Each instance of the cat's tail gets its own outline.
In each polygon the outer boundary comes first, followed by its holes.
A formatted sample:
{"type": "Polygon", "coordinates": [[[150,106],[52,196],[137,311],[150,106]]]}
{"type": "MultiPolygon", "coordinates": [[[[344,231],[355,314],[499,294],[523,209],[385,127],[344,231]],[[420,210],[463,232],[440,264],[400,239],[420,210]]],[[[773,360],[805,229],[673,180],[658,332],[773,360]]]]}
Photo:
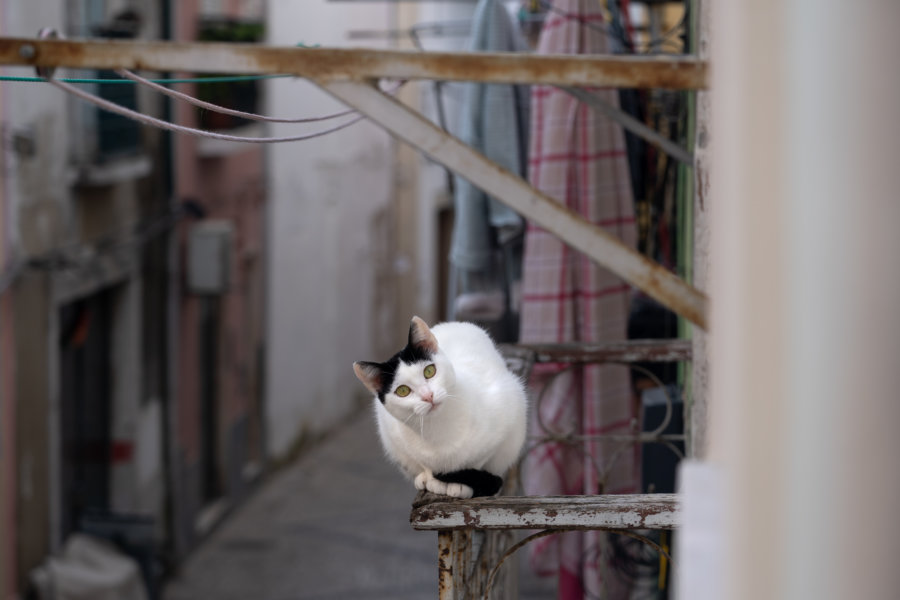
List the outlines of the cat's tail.
{"type": "Polygon", "coordinates": [[[438,473],[434,474],[435,478],[446,483],[456,483],[469,486],[473,491],[473,497],[492,496],[496,494],[502,486],[503,482],[502,478],[487,471],[475,469],[464,469],[446,473],[438,473]]]}

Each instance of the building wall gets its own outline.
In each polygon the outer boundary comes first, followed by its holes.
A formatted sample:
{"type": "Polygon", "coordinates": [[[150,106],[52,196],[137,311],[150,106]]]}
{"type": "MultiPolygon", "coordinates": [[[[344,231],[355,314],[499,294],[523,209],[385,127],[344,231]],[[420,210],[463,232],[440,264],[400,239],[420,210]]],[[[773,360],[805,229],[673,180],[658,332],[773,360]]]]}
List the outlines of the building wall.
{"type": "MultiPolygon", "coordinates": [[[[311,141],[268,146],[268,176],[271,207],[267,239],[269,245],[268,320],[269,353],[266,403],[269,453],[275,457],[286,454],[305,434],[322,432],[357,410],[369,411],[369,397],[352,373],[351,362],[362,359],[385,359],[404,344],[410,317],[417,313],[431,322],[441,318],[441,283],[447,258],[440,249],[440,214],[450,206],[445,171],[366,120],[347,129],[311,141]]],[[[271,2],[268,6],[268,42],[275,45],[316,44],[331,47],[349,46],[414,48],[409,36],[387,37],[384,32],[404,30],[416,23],[463,19],[471,16],[473,6],[466,3],[441,3],[416,6],[391,3],[342,3],[314,0],[305,3],[271,2]]],[[[329,114],[346,108],[308,82],[280,78],[267,83],[268,114],[298,117],[329,114]]],[[[397,97],[436,121],[435,87],[427,82],[409,82],[397,97]]],[[[423,39],[426,50],[460,50],[466,38],[431,37],[426,34],[423,39]]],[[[451,121],[457,109],[458,85],[445,85],[444,103],[451,121]]],[[[288,135],[298,128],[280,125],[271,128],[273,135],[288,135]]]]}
{"type": "MultiPolygon", "coordinates": [[[[228,507],[244,496],[263,466],[262,367],[264,363],[263,298],[264,269],[262,232],[265,215],[264,154],[259,146],[178,136],[174,137],[175,195],[179,200],[194,200],[206,211],[202,221],[182,223],[174,259],[177,269],[185,275],[178,279],[175,299],[177,318],[172,324],[173,351],[177,356],[174,377],[177,398],[169,424],[172,428],[171,447],[174,550],[179,557],[195,545],[228,507]],[[205,295],[191,290],[186,274],[188,247],[192,229],[207,222],[224,223],[231,227],[228,288],[221,294],[205,295]],[[207,363],[212,352],[216,362],[211,371],[207,363]]],[[[176,37],[181,40],[195,40],[203,18],[220,18],[262,22],[262,2],[232,1],[173,5],[176,37]]],[[[184,125],[199,126],[198,111],[180,102],[173,107],[176,119],[184,125]]],[[[263,133],[258,125],[241,125],[233,134],[254,136],[263,133]]],[[[201,85],[189,85],[182,88],[189,93],[202,93],[201,85]]]]}
{"type": "MultiPolygon", "coordinates": [[[[24,592],[27,573],[60,547],[67,532],[64,516],[68,492],[62,479],[68,461],[77,461],[63,445],[64,392],[71,383],[61,368],[60,313],[63,307],[103,292],[110,292],[110,403],[108,508],[114,512],[150,515],[163,524],[163,486],[159,418],[162,397],[147,398],[142,364],[147,352],[142,344],[144,287],[141,271],[142,246],[130,236],[136,226],[159,209],[159,136],[153,131],[139,132],[140,153],[125,159],[112,159],[102,164],[92,156],[94,129],[82,117],[90,111],[61,92],[43,84],[4,84],[1,91],[3,137],[17,142],[3,145],[2,200],[4,258],[22,264],[31,261],[0,300],[2,312],[0,397],[1,431],[15,433],[0,437],[0,477],[15,484],[3,487],[0,559],[0,594],[5,598],[24,592]],[[100,250],[104,240],[117,242],[114,250],[100,250]]],[[[8,35],[32,36],[42,27],[56,27],[67,34],[89,35],[83,24],[85,2],[46,1],[2,4],[2,33],[8,35]]],[[[149,7],[143,15],[142,37],[158,37],[159,7],[149,7]]],[[[140,93],[140,109],[158,114],[159,105],[140,93]]],[[[4,74],[33,75],[33,69],[11,68],[4,74]]],[[[108,2],[110,12],[125,6],[120,2],[108,2]]]]}
{"type": "MultiPolygon", "coordinates": [[[[0,599],[13,596],[16,567],[16,513],[15,500],[17,492],[14,445],[15,441],[15,424],[14,337],[12,297],[0,290],[0,599]]],[[[6,273],[10,256],[9,227],[6,182],[5,176],[0,183],[0,273],[6,273]]],[[[8,160],[6,151],[0,151],[0,173],[6,173],[8,160]]],[[[0,35],[6,35],[7,25],[5,12],[0,9],[0,35]]],[[[6,106],[3,92],[0,88],[0,123],[6,106]]]]}
{"type": "MultiPolygon", "coordinates": [[[[13,386],[6,387],[13,395],[3,399],[10,404],[8,412],[15,420],[15,440],[6,447],[12,450],[16,496],[9,505],[14,509],[15,532],[11,539],[14,555],[7,562],[11,567],[5,587],[7,591],[19,589],[29,569],[39,563],[51,548],[51,468],[49,414],[49,280],[45,274],[29,273],[10,287],[6,300],[7,315],[15,321],[17,335],[11,345],[17,358],[13,386]]],[[[67,188],[52,183],[65,180],[67,131],[65,124],[66,100],[59,94],[46,94],[35,88],[3,86],[3,128],[32,146],[33,152],[4,150],[4,185],[6,225],[9,259],[44,253],[65,237],[69,195],[67,188]]],[[[57,4],[35,8],[16,3],[4,7],[4,32],[32,35],[45,24],[63,24],[62,6],[57,4]]],[[[17,74],[32,75],[23,69],[17,74]]]]}
{"type": "MultiPolygon", "coordinates": [[[[16,569],[16,549],[15,545],[17,537],[16,501],[17,491],[15,456],[16,430],[15,425],[15,379],[15,359],[12,296],[3,293],[0,297],[0,489],[0,569],[0,597],[9,598],[13,595],[16,569]]],[[[0,196],[0,209],[2,209],[4,199],[0,196]]],[[[5,260],[0,260],[0,264],[5,264],[5,260]]]]}
{"type": "MultiPolygon", "coordinates": [[[[7,598],[13,594],[16,568],[16,544],[17,534],[16,504],[17,490],[15,456],[16,431],[15,422],[15,359],[12,296],[3,293],[0,297],[0,490],[0,560],[0,597],[7,598]]],[[[0,195],[0,211],[4,200],[0,195]]],[[[5,260],[0,259],[0,264],[5,264],[5,260]]]]}
{"type": "MultiPolygon", "coordinates": [[[[266,411],[269,453],[275,457],[285,455],[303,435],[324,431],[358,408],[362,390],[350,369],[354,360],[375,358],[402,338],[394,308],[397,299],[393,285],[397,272],[408,272],[415,260],[396,254],[397,238],[395,211],[396,173],[392,170],[394,145],[389,136],[372,124],[364,121],[336,133],[308,141],[267,147],[270,212],[267,228],[268,256],[268,358],[266,411]]],[[[267,9],[268,42],[275,45],[318,44],[331,47],[351,45],[346,33],[355,29],[386,29],[393,26],[393,9],[381,4],[356,4],[351,6],[320,0],[302,3],[272,2],[267,9]]],[[[289,117],[326,115],[346,108],[304,80],[280,79],[267,83],[267,113],[289,117]]],[[[304,126],[274,126],[269,129],[274,136],[321,129],[327,124],[304,126]]],[[[415,297],[415,290],[403,290],[404,296],[415,297]]],[[[370,47],[380,43],[366,40],[363,44],[370,47]]]]}
{"type": "Polygon", "coordinates": [[[28,275],[16,285],[14,311],[19,331],[28,331],[29,335],[17,335],[15,347],[17,365],[15,397],[16,405],[16,436],[14,450],[16,461],[17,496],[15,500],[16,514],[16,567],[15,580],[21,584],[30,569],[38,565],[51,549],[52,532],[50,517],[52,513],[51,495],[52,491],[50,444],[48,423],[49,405],[48,349],[49,312],[48,278],[44,275],[28,275]]]}

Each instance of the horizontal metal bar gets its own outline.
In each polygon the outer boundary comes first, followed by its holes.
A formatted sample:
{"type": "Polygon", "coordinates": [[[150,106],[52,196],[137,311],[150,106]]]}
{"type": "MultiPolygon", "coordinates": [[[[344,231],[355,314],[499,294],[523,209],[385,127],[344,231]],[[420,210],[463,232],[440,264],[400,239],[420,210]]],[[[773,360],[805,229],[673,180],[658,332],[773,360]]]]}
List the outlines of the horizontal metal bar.
{"type": "Polygon", "coordinates": [[[706,328],[706,296],[675,275],[624,244],[618,239],[535,188],[523,179],[504,169],[396,100],[368,84],[348,81],[317,82],[321,87],[346,104],[354,108],[397,137],[409,143],[544,229],[562,241],[700,327],[706,328]]]}
{"type": "Polygon", "coordinates": [[[501,347],[504,356],[511,357],[532,358],[535,363],[592,363],[615,362],[621,363],[644,362],[676,362],[692,360],[692,341],[680,339],[664,339],[662,340],[633,340],[620,342],[551,344],[527,344],[505,345],[501,347]]]}
{"type": "Polygon", "coordinates": [[[472,81],[503,83],[530,83],[569,86],[688,89],[705,88],[707,64],[691,57],[654,57],[583,55],[534,55],[514,53],[428,52],[400,50],[276,47],[252,44],[156,42],[111,40],[67,40],[12,38],[0,38],[0,64],[48,67],[64,67],[241,74],[291,74],[323,81],[371,79],[376,78],[472,81]]]}
{"type": "Polygon", "coordinates": [[[411,525],[418,530],[488,529],[580,529],[674,529],[681,525],[681,515],[678,496],[674,494],[640,494],[636,495],[498,497],[440,501],[422,505],[413,509],[410,516],[411,525]]]}

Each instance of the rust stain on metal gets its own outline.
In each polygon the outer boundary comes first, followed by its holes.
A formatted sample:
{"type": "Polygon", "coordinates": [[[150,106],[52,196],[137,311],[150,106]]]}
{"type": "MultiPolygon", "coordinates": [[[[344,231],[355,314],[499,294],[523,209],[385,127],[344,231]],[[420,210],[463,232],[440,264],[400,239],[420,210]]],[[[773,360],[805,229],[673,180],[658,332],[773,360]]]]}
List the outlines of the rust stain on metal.
{"type": "Polygon", "coordinates": [[[704,309],[708,301],[706,296],[693,288],[686,287],[681,293],[676,293],[673,289],[673,284],[678,285],[679,280],[671,273],[655,262],[642,257],[647,268],[633,275],[632,282],[648,294],[687,319],[704,329],[707,328],[706,317],[704,309]]]}
{"type": "Polygon", "coordinates": [[[478,527],[481,522],[480,516],[476,513],[467,509],[463,514],[465,523],[467,527],[478,527]]]}
{"type": "Polygon", "coordinates": [[[521,55],[498,53],[459,53],[388,50],[329,49],[321,48],[296,50],[286,53],[284,48],[259,48],[255,54],[260,65],[281,72],[298,72],[298,60],[303,60],[303,75],[314,79],[327,80],[377,75],[397,76],[405,72],[409,78],[435,78],[463,81],[532,82],[536,81],[561,82],[568,77],[597,86],[682,89],[695,89],[706,85],[706,65],[693,59],[660,59],[656,58],[531,55],[525,61],[521,55]],[[426,65],[435,73],[430,77],[424,69],[426,65]]]}
{"type": "Polygon", "coordinates": [[[454,590],[454,565],[453,546],[454,534],[446,530],[438,531],[439,558],[438,556],[438,577],[439,599],[452,599],[454,590]]]}

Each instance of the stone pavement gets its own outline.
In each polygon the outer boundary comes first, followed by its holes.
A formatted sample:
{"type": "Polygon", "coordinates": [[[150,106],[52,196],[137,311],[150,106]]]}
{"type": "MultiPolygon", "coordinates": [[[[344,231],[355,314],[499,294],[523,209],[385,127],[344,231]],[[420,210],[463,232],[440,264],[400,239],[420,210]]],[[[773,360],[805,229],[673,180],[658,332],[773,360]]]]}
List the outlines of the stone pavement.
{"type": "MultiPolygon", "coordinates": [[[[407,522],[415,489],[383,457],[370,413],[366,411],[267,480],[256,493],[229,516],[187,560],[164,590],[163,600],[425,600],[437,598],[437,535],[432,532],[417,532],[407,522]]],[[[520,586],[520,598],[551,598],[555,595],[526,575],[520,586]]]]}

